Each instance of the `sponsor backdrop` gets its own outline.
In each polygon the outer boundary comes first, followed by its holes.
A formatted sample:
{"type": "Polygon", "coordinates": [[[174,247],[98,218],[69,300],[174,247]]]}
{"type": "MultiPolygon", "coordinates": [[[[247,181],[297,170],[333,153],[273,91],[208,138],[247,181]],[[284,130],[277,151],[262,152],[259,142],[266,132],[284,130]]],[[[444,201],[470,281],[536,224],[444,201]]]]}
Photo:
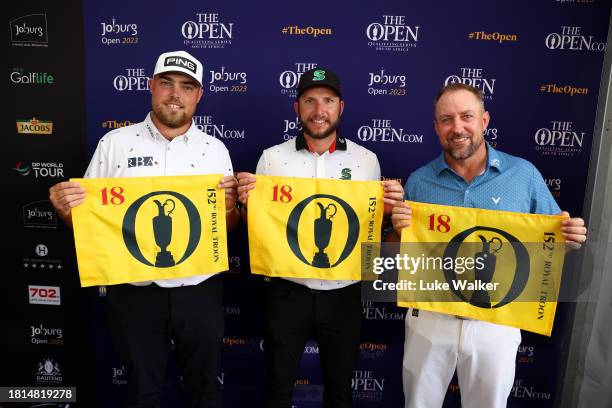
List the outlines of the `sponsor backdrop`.
{"type": "Polygon", "coordinates": [[[71,231],[59,221],[48,199],[48,188],[72,174],[81,174],[87,162],[85,127],[85,84],[82,7],[80,1],[70,0],[61,7],[43,2],[17,2],[7,5],[5,28],[7,101],[3,124],[3,133],[8,139],[2,150],[4,198],[3,211],[6,238],[2,241],[3,281],[0,299],[1,317],[0,364],[3,368],[0,382],[1,386],[76,386],[79,406],[95,406],[93,375],[94,371],[94,338],[91,304],[94,289],[81,289],[78,278],[71,231]]]}
{"type": "MultiPolygon", "coordinates": [[[[611,3],[603,0],[558,0],[501,2],[440,0],[425,2],[381,1],[356,8],[352,1],[292,4],[276,0],[267,2],[184,1],[170,9],[163,3],[105,1],[56,5],[45,3],[12,4],[8,18],[8,83],[10,99],[4,130],[10,141],[3,158],[10,194],[8,214],[11,238],[3,253],[7,271],[2,293],[7,324],[2,336],[12,353],[3,353],[3,384],[78,386],[79,406],[116,407],[125,392],[126,370],[113,354],[106,323],[104,289],[79,289],[71,231],[61,224],[47,199],[49,186],[68,177],[81,177],[97,143],[105,132],[143,120],[151,105],[147,82],[160,52],[181,49],[190,52],[204,63],[204,95],[194,118],[199,128],[223,141],[230,151],[235,169],[253,171],[262,149],[294,137],[300,131],[292,105],[299,75],[315,66],[330,67],[341,76],[346,106],[341,125],[344,136],[378,153],[384,177],[405,179],[408,174],[440,153],[432,125],[432,101],[438,88],[448,82],[462,82],[482,89],[492,120],[485,137],[492,146],[535,162],[561,207],[577,215],[581,214],[611,3]]],[[[252,406],[261,399],[264,380],[262,318],[263,279],[249,274],[246,229],[243,225],[229,236],[230,273],[226,275],[226,328],[223,368],[219,375],[227,407],[252,406]]],[[[364,332],[353,380],[355,407],[398,407],[402,405],[401,376],[404,310],[386,302],[363,304],[364,332]]],[[[560,305],[552,338],[525,333],[517,358],[517,377],[508,403],[512,407],[550,407],[558,397],[572,305],[560,305]]],[[[320,407],[322,392],[317,345],[313,340],[306,347],[296,385],[294,407],[320,407]]],[[[170,407],[185,399],[172,361],[163,399],[170,407]]],[[[459,390],[455,380],[450,385],[445,407],[459,407],[459,390]]]]}

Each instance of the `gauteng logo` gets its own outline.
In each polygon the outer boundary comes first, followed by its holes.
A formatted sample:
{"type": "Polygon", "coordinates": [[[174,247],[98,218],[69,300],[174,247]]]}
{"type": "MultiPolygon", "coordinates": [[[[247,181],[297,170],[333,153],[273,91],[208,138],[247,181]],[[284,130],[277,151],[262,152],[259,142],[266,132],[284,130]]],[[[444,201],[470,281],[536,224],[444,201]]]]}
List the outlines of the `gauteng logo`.
{"type": "Polygon", "coordinates": [[[30,119],[19,119],[16,121],[17,129],[18,134],[52,134],[53,130],[53,121],[41,120],[34,118],[30,119]]]}
{"type": "Polygon", "coordinates": [[[147,194],[134,201],[126,211],[122,225],[123,240],[127,249],[133,257],[144,265],[165,268],[180,264],[192,255],[199,243],[202,229],[202,222],[198,210],[191,200],[179,193],[170,191],[155,191],[147,194]],[[154,260],[149,254],[145,255],[138,243],[138,235],[143,234],[149,234],[151,230],[151,225],[156,244],[160,249],[155,255],[154,260]],[[186,241],[184,235],[173,236],[173,219],[178,217],[187,218],[189,229],[186,241]],[[151,212],[152,205],[155,216],[151,219],[143,215],[139,217],[139,213],[142,208],[144,213],[151,212]],[[174,255],[168,248],[174,240],[174,248],[183,247],[184,249],[174,255]]]}
{"type": "Polygon", "coordinates": [[[388,142],[411,143],[423,143],[423,134],[413,134],[406,131],[402,128],[395,128],[391,126],[391,120],[385,119],[371,119],[371,125],[362,125],[357,131],[357,136],[361,141],[368,142],[388,142]]]}
{"type": "Polygon", "coordinates": [[[9,22],[9,26],[11,34],[11,42],[13,46],[32,47],[48,47],[48,38],[46,14],[31,14],[17,18],[9,22]]]}
{"type": "Polygon", "coordinates": [[[415,48],[419,40],[419,26],[410,26],[405,23],[405,16],[382,15],[382,21],[370,23],[366,29],[366,35],[369,41],[368,46],[380,51],[389,51],[394,52],[407,51],[411,48],[415,48]]]}
{"type": "Polygon", "coordinates": [[[317,268],[328,268],[337,266],[351,254],[355,247],[359,237],[359,220],[353,208],[345,201],[338,197],[327,194],[315,194],[303,200],[294,207],[289,216],[286,229],[286,239],[293,254],[302,262],[317,268]],[[299,232],[304,229],[313,230],[314,227],[314,241],[317,251],[313,254],[305,253],[300,244],[300,238],[308,235],[299,232]],[[329,254],[325,251],[328,247],[341,249],[340,253],[329,254]],[[347,231],[347,235],[332,234],[334,223],[336,226],[335,230],[347,231]],[[314,213],[315,219],[311,218],[314,213]],[[302,218],[306,219],[301,223],[302,218]]]}
{"type": "Polygon", "coordinates": [[[121,92],[126,91],[148,91],[148,83],[149,77],[146,76],[144,68],[129,68],[124,70],[127,72],[123,75],[116,75],[113,81],[113,85],[116,90],[121,92]]]}
{"type": "Polygon", "coordinates": [[[555,50],[584,51],[605,51],[606,46],[606,42],[599,41],[595,41],[593,35],[586,35],[582,33],[582,27],[578,26],[560,26],[560,32],[548,34],[545,39],[545,45],[548,49],[555,50]]]}
{"type": "Polygon", "coordinates": [[[245,129],[229,129],[225,124],[215,123],[213,121],[213,117],[209,115],[205,116],[198,115],[193,117],[193,121],[197,128],[207,134],[213,137],[220,139],[245,139],[245,129]]]}
{"type": "Polygon", "coordinates": [[[234,22],[221,22],[218,13],[196,13],[195,21],[189,20],[183,23],[180,30],[186,46],[189,46],[194,49],[221,49],[228,45],[232,45],[234,22]]]}
{"type": "Polygon", "coordinates": [[[541,128],[536,131],[534,137],[536,145],[535,150],[544,155],[551,156],[564,156],[571,157],[582,152],[585,132],[577,131],[573,129],[573,122],[567,121],[551,121],[551,126],[548,128],[541,128]]]}
{"type": "Polygon", "coordinates": [[[482,91],[483,93],[483,99],[487,100],[491,100],[493,96],[496,79],[483,77],[483,69],[479,68],[460,68],[460,75],[451,75],[447,77],[444,83],[445,86],[449,84],[458,83],[469,85],[482,91]]]}
{"type": "Polygon", "coordinates": [[[34,374],[37,385],[48,384],[50,385],[55,384],[61,384],[63,381],[62,373],[59,364],[51,358],[45,358],[40,361],[35,369],[34,374]]]}
{"type": "Polygon", "coordinates": [[[297,95],[296,87],[303,73],[308,71],[317,67],[317,63],[295,63],[295,69],[291,70],[286,70],[282,72],[279,77],[279,82],[281,86],[281,93],[291,98],[295,98],[297,95]]]}

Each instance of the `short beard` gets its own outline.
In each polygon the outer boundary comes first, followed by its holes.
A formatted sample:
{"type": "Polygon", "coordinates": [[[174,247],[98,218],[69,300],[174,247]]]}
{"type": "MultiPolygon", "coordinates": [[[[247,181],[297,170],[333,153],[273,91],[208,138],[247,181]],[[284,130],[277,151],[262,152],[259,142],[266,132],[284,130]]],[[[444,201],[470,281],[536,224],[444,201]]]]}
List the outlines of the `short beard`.
{"type": "Polygon", "coordinates": [[[156,117],[161,123],[169,128],[174,129],[182,127],[191,121],[189,117],[185,112],[175,115],[166,115],[162,110],[158,110],[154,109],[153,111],[156,117]]]}
{"type": "Polygon", "coordinates": [[[470,141],[470,145],[463,149],[459,150],[453,149],[449,147],[446,151],[453,159],[458,160],[463,160],[467,159],[473,155],[480,147],[484,141],[484,137],[480,137],[474,142],[470,141]]]}
{"type": "Polygon", "coordinates": [[[312,131],[305,122],[301,122],[301,125],[304,131],[304,133],[314,139],[324,139],[328,137],[338,129],[340,121],[339,117],[335,122],[331,123],[327,130],[319,133],[316,133],[312,131]]]}

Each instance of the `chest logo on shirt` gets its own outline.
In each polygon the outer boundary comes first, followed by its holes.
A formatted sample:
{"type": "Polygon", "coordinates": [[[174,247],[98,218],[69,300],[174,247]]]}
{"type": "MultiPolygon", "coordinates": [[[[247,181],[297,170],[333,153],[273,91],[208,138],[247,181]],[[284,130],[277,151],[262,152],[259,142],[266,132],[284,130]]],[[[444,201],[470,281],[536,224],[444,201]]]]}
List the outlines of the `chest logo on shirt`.
{"type": "Polygon", "coordinates": [[[343,180],[351,180],[352,178],[351,171],[353,171],[349,168],[343,168],[341,171],[341,175],[340,179],[343,180]]]}
{"type": "Polygon", "coordinates": [[[153,157],[151,156],[145,156],[141,157],[129,157],[128,160],[128,168],[146,166],[153,166],[153,157]]]}
{"type": "Polygon", "coordinates": [[[497,197],[491,197],[491,198],[494,203],[495,204],[497,205],[500,201],[501,197],[499,196],[497,197]]]}

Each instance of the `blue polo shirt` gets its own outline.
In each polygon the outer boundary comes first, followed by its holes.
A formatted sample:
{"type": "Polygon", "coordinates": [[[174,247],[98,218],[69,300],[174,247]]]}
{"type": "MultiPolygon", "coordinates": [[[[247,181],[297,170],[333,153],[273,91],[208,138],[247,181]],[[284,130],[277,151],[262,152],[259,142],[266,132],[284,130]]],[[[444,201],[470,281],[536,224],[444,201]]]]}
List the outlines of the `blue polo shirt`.
{"type": "Polygon", "coordinates": [[[558,214],[560,210],[538,170],[529,162],[523,159],[494,150],[487,142],[487,165],[484,173],[476,177],[469,183],[451,169],[447,164],[443,153],[437,158],[412,173],[405,184],[405,198],[412,201],[446,205],[539,214],[558,214]]]}

